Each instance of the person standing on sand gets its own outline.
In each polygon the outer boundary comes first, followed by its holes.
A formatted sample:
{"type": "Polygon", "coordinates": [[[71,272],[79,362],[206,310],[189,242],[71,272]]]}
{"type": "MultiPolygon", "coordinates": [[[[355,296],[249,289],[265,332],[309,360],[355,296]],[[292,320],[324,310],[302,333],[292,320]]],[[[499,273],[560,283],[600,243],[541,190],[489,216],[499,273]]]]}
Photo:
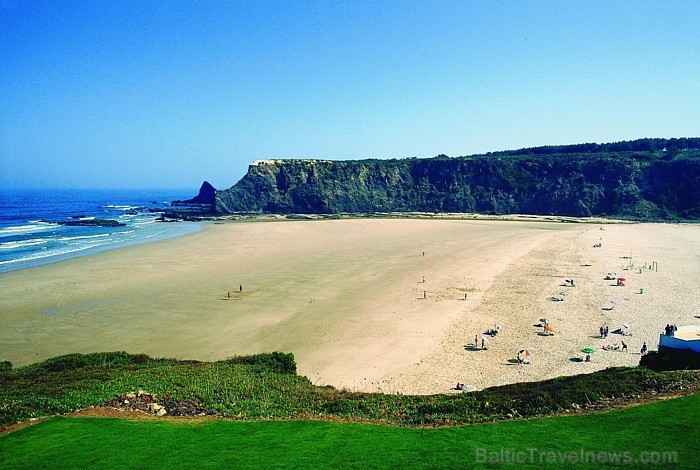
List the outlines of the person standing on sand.
{"type": "Polygon", "coordinates": [[[231,293],[229,290],[227,294],[229,301],[231,297],[231,293]]]}
{"type": "Polygon", "coordinates": [[[239,285],[239,293],[242,293],[243,290],[242,285],[239,285]]]}
{"type": "Polygon", "coordinates": [[[646,342],[644,342],[642,347],[641,350],[641,355],[646,355],[648,348],[646,342]]]}
{"type": "Polygon", "coordinates": [[[475,335],[475,342],[474,340],[475,347],[478,347],[478,335],[475,335]]]}

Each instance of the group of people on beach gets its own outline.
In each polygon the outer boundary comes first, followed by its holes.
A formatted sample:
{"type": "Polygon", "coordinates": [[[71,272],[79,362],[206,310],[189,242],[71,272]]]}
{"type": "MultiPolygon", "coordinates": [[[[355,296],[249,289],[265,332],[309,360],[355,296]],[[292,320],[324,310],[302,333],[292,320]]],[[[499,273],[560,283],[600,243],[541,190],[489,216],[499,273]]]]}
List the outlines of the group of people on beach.
{"type": "Polygon", "coordinates": [[[677,326],[674,324],[667,324],[665,327],[665,335],[668,336],[675,336],[675,332],[677,331],[677,326]]]}
{"type": "Polygon", "coordinates": [[[621,344],[615,343],[611,345],[607,345],[603,347],[604,350],[613,351],[614,351],[628,352],[628,347],[627,343],[623,340],[621,340],[621,344]]]}
{"type": "MultiPolygon", "coordinates": [[[[228,291],[227,293],[227,297],[230,301],[231,297],[231,291],[228,291]]],[[[243,289],[242,285],[239,285],[239,293],[242,293],[243,289]]]]}

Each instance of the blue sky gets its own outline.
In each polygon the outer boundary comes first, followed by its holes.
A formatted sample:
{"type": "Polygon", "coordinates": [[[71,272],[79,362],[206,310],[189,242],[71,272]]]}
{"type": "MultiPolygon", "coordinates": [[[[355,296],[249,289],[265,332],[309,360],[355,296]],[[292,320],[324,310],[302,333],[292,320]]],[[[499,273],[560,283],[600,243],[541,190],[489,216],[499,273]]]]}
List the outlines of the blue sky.
{"type": "Polygon", "coordinates": [[[700,1],[505,1],[501,2],[355,1],[260,1],[0,0],[0,184],[5,187],[196,188],[206,179],[222,190],[235,184],[256,158],[311,158],[334,159],[431,157],[442,153],[453,156],[542,145],[616,141],[647,137],[700,136],[700,1]]]}

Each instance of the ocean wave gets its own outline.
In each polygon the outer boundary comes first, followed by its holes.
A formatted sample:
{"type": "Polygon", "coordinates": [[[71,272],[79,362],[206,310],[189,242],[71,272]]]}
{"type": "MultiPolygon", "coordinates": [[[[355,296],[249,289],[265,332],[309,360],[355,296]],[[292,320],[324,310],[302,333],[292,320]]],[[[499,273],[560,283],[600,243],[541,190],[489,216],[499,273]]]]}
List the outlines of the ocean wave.
{"type": "Polygon", "coordinates": [[[15,249],[44,244],[49,240],[46,239],[28,239],[30,240],[13,241],[0,243],[0,249],[15,249]]]}
{"type": "Polygon", "coordinates": [[[0,229],[0,236],[12,235],[17,234],[29,233],[37,231],[41,231],[61,226],[58,224],[46,222],[36,221],[37,222],[31,221],[29,222],[33,222],[29,225],[10,226],[0,229]]]}
{"type": "Polygon", "coordinates": [[[135,222],[133,225],[137,227],[145,226],[150,225],[156,223],[156,219],[154,217],[153,219],[149,219],[145,221],[141,222],[135,222]]]}
{"type": "Polygon", "coordinates": [[[108,243],[96,243],[85,245],[76,244],[68,245],[72,248],[55,249],[44,251],[21,257],[8,260],[0,261],[0,265],[4,265],[22,262],[34,261],[39,259],[63,256],[82,251],[97,248],[119,242],[117,241],[111,241],[108,243]]]}
{"type": "Polygon", "coordinates": [[[142,238],[150,238],[170,232],[173,229],[168,229],[162,231],[147,235],[146,235],[142,238]]]}
{"type": "Polygon", "coordinates": [[[70,246],[78,246],[80,245],[88,247],[95,247],[120,241],[121,240],[116,240],[112,238],[105,238],[105,239],[85,241],[80,241],[70,242],[66,243],[70,246]]]}
{"type": "Polygon", "coordinates": [[[62,237],[55,240],[62,242],[72,240],[89,239],[105,237],[110,235],[109,233],[105,233],[104,234],[88,235],[84,236],[62,237]]]}
{"type": "Polygon", "coordinates": [[[139,206],[123,205],[106,205],[105,208],[114,209],[114,210],[131,211],[136,210],[140,208],[139,206]]]}

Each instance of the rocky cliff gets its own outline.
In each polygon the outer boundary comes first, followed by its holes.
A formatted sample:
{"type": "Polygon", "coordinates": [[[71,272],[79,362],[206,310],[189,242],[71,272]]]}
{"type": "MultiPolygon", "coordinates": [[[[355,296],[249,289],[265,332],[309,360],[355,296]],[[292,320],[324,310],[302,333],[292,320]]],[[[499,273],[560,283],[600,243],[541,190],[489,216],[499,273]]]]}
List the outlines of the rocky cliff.
{"type": "Polygon", "coordinates": [[[451,158],[443,155],[429,159],[332,161],[322,160],[266,160],[253,163],[244,177],[230,189],[215,192],[212,210],[217,213],[255,212],[292,213],[389,212],[472,212],[494,214],[520,213],[577,216],[601,215],[669,219],[700,219],[700,139],[686,139],[680,144],[686,147],[669,149],[669,141],[662,139],[643,139],[646,148],[636,151],[595,144],[561,147],[545,147],[500,153],[451,158]]]}

